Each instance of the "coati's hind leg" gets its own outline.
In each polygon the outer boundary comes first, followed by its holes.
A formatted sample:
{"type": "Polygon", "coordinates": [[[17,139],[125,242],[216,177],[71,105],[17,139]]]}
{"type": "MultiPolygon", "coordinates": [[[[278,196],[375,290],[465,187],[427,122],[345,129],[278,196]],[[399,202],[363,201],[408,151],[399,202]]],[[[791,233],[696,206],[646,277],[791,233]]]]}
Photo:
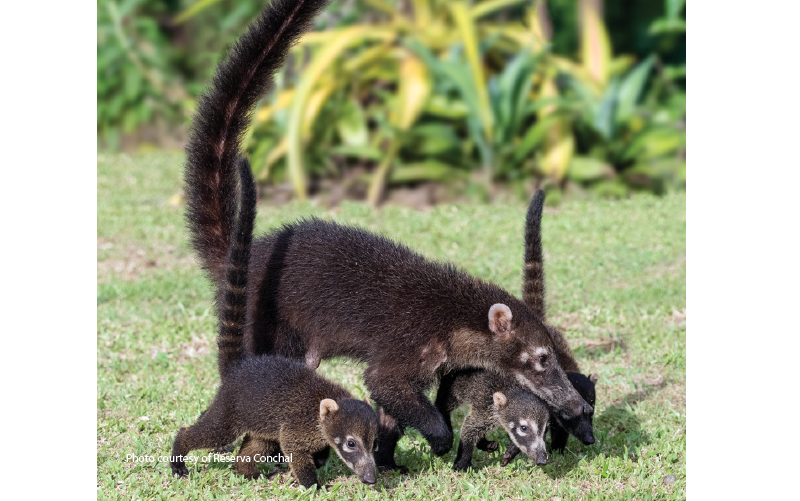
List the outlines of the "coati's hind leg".
{"type": "Polygon", "coordinates": [[[194,425],[180,429],[177,434],[173,445],[172,456],[170,464],[173,474],[182,477],[188,476],[188,472],[183,459],[189,452],[199,449],[222,447],[234,442],[237,437],[232,421],[222,403],[217,399],[212,404],[199,418],[194,425]]]}
{"type": "Polygon", "coordinates": [[[486,411],[485,412],[472,407],[465,418],[462,424],[458,449],[456,459],[453,466],[455,470],[466,471],[471,465],[471,461],[475,447],[484,437],[494,424],[494,417],[486,411]]]}
{"type": "Polygon", "coordinates": [[[258,468],[258,463],[257,459],[261,460],[261,456],[274,456],[280,448],[277,442],[260,439],[248,434],[243,440],[242,445],[236,457],[236,462],[235,467],[238,473],[249,479],[257,479],[262,475],[258,468]]]}
{"type": "MultiPolygon", "coordinates": [[[[409,371],[405,371],[401,368],[388,366],[371,366],[365,372],[365,383],[371,395],[378,405],[383,408],[384,412],[396,420],[400,429],[410,426],[418,430],[428,442],[435,455],[442,456],[452,448],[453,434],[448,428],[442,415],[432,403],[424,396],[424,382],[407,380],[409,371]]],[[[395,452],[392,446],[391,453],[395,452]]]]}

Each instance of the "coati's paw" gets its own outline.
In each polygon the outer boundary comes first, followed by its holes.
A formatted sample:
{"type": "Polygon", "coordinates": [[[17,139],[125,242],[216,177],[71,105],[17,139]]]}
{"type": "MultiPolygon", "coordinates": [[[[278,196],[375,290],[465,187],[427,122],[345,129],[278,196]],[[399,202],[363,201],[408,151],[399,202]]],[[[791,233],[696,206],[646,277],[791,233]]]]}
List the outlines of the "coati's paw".
{"type": "Polygon", "coordinates": [[[432,451],[436,456],[442,456],[446,454],[451,450],[453,443],[453,435],[450,433],[442,437],[430,437],[428,441],[432,451]]]}
{"type": "Polygon", "coordinates": [[[501,466],[505,466],[509,464],[513,458],[512,455],[507,452],[502,456],[501,466]]]}
{"type": "Polygon", "coordinates": [[[264,475],[262,475],[262,473],[258,472],[260,473],[244,474],[243,476],[245,479],[250,480],[257,480],[264,475]]]}
{"type": "Polygon", "coordinates": [[[399,465],[395,463],[383,465],[377,465],[378,472],[383,472],[396,471],[403,475],[404,475],[409,473],[409,469],[403,465],[399,465]]]}
{"type": "Polygon", "coordinates": [[[170,463],[171,468],[173,475],[179,478],[187,478],[189,473],[187,468],[184,463],[170,463]]]}
{"type": "Polygon", "coordinates": [[[453,467],[455,471],[467,472],[468,469],[471,468],[471,461],[467,462],[456,462],[453,467]]]}
{"type": "Polygon", "coordinates": [[[477,449],[487,452],[494,452],[498,450],[499,445],[498,441],[486,441],[483,443],[478,442],[477,449]]]}

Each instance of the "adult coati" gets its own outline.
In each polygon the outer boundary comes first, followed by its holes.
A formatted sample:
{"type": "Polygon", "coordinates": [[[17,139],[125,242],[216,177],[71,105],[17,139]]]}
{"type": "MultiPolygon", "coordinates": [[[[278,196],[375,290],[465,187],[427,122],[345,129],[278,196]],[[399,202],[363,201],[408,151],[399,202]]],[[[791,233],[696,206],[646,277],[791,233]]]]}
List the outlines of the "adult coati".
{"type": "MultiPolygon", "coordinates": [[[[248,282],[245,345],[249,355],[272,353],[303,360],[315,369],[321,359],[345,355],[368,363],[364,378],[381,416],[378,463],[382,469],[395,467],[393,449],[404,427],[418,428],[436,454],[444,454],[452,445],[452,436],[441,415],[423,393],[444,365],[448,368],[482,367],[505,372],[570,418],[592,410],[569,383],[554,354],[553,344],[544,325],[523,303],[496,286],[466,275],[451,265],[430,262],[406,247],[362,230],[313,219],[287,225],[254,242],[248,282]]],[[[271,87],[271,75],[282,63],[289,48],[313,17],[326,4],[326,0],[275,0],[236,43],[225,60],[219,64],[210,88],[200,99],[187,147],[186,182],[188,224],[194,249],[215,285],[224,277],[224,264],[230,243],[230,228],[235,215],[235,171],[232,163],[240,154],[242,137],[256,102],[271,87]]]]}
{"type": "Polygon", "coordinates": [[[452,431],[450,413],[461,404],[470,404],[470,409],[462,424],[457,455],[453,467],[457,470],[465,470],[470,467],[474,447],[490,452],[497,450],[497,442],[490,442],[485,439],[485,434],[500,425],[505,429],[517,451],[522,450],[539,465],[547,464],[547,458],[544,437],[550,414],[547,405],[527,389],[518,384],[515,380],[494,372],[482,369],[465,369],[449,373],[442,377],[435,404],[444,417],[448,428],[452,431]]]}
{"type": "MultiPolygon", "coordinates": [[[[592,426],[596,393],[595,384],[598,378],[595,374],[588,376],[581,373],[573,354],[562,333],[556,328],[544,322],[544,324],[551,339],[560,365],[566,373],[571,384],[592,408],[578,416],[570,418],[565,417],[559,412],[552,411],[550,425],[551,449],[562,451],[565,447],[570,433],[587,445],[595,443],[592,426]]],[[[523,296],[524,302],[542,321],[546,321],[545,294],[545,283],[541,237],[541,221],[545,197],[545,191],[537,190],[530,204],[526,215],[523,296]]],[[[511,446],[505,455],[513,457],[516,453],[511,446]]]]}
{"type": "Polygon", "coordinates": [[[240,216],[234,230],[235,237],[230,248],[225,281],[218,294],[219,340],[219,366],[221,385],[213,402],[193,426],[179,430],[174,442],[170,466],[174,474],[183,477],[189,475],[183,457],[193,450],[225,446],[246,433],[235,463],[237,471],[250,479],[260,476],[257,466],[261,456],[275,456],[279,452],[288,457],[293,477],[306,488],[317,483],[316,468],[324,464],[332,447],[347,465],[367,484],[376,483],[376,468],[373,454],[378,426],[377,416],[369,404],[355,399],[343,388],[323,378],[300,362],[278,356],[244,357],[243,342],[248,264],[255,211],[256,190],[249,163],[241,158],[237,164],[242,177],[242,199],[240,216]]]}

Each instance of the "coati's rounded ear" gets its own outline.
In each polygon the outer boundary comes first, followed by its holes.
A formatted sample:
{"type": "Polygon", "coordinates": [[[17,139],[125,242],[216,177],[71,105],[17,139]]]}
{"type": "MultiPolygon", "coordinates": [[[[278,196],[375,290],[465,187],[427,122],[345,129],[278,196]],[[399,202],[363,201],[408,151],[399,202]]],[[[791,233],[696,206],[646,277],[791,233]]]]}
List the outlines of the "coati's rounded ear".
{"type": "Polygon", "coordinates": [[[489,320],[489,327],[492,332],[496,334],[508,334],[511,330],[511,324],[512,314],[510,308],[504,304],[500,303],[491,306],[488,316],[489,320]]]}
{"type": "Polygon", "coordinates": [[[334,400],[330,399],[323,399],[320,403],[320,418],[323,419],[330,414],[337,412],[339,408],[338,404],[334,400]]]}
{"type": "Polygon", "coordinates": [[[505,395],[503,393],[499,392],[495,392],[493,395],[493,400],[494,404],[497,409],[501,409],[505,407],[507,404],[507,399],[505,395]]]}
{"type": "Polygon", "coordinates": [[[594,384],[596,384],[599,378],[600,377],[596,374],[591,374],[589,377],[590,381],[594,384]]]}

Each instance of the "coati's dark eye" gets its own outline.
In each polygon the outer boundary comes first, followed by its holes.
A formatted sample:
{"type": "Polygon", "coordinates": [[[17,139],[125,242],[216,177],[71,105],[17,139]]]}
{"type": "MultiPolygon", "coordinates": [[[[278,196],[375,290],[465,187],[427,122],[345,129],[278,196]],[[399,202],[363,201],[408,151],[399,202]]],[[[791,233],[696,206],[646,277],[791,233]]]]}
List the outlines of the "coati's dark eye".
{"type": "Polygon", "coordinates": [[[527,431],[527,426],[523,425],[521,427],[520,425],[520,430],[524,432],[525,431],[527,431]]]}
{"type": "Polygon", "coordinates": [[[539,361],[541,364],[545,364],[547,360],[548,356],[545,354],[543,354],[539,356],[539,361]]]}
{"type": "Polygon", "coordinates": [[[352,440],[348,440],[347,442],[347,446],[350,448],[355,448],[355,442],[352,440]]]}

